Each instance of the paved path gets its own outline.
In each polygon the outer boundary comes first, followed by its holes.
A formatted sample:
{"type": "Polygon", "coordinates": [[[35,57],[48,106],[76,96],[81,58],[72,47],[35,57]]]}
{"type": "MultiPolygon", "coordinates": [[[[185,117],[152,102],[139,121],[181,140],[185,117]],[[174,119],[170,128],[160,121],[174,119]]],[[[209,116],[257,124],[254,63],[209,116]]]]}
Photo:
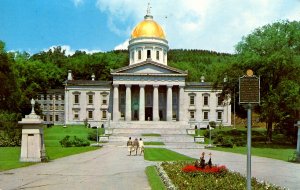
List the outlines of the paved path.
{"type": "MultiPolygon", "coordinates": [[[[252,177],[256,177],[260,180],[267,181],[274,184],[293,190],[300,190],[300,164],[293,163],[272,159],[260,157],[252,156],[252,177]]],[[[237,154],[218,151],[213,151],[206,149],[189,149],[173,148],[169,148],[172,150],[191,157],[197,158],[199,159],[201,153],[205,151],[207,160],[209,158],[208,154],[212,152],[212,160],[213,164],[217,164],[224,165],[231,170],[237,171],[246,176],[246,162],[247,160],[246,155],[237,154]]]]}
{"type": "MultiPolygon", "coordinates": [[[[57,190],[64,189],[92,189],[115,190],[119,189],[130,190],[146,190],[150,189],[145,172],[145,167],[149,165],[153,165],[153,162],[144,161],[143,156],[127,156],[128,152],[126,147],[115,144],[108,144],[101,149],[81,154],[67,157],[55,160],[49,163],[43,163],[23,168],[0,172],[0,189],[4,190],[19,189],[45,189],[49,190],[53,189],[57,190]]],[[[261,180],[269,181],[274,184],[294,190],[300,190],[300,165],[272,159],[258,157],[252,156],[252,175],[261,180]]],[[[210,151],[213,154],[212,159],[213,163],[225,165],[230,169],[246,175],[246,156],[243,155],[202,149],[189,148],[176,148],[168,147],[172,150],[198,159],[203,150],[207,155],[210,151]]]]}
{"type": "Polygon", "coordinates": [[[45,189],[49,190],[53,189],[58,190],[63,190],[70,189],[75,190],[92,189],[115,190],[119,189],[130,190],[147,190],[151,189],[148,183],[146,175],[144,171],[146,166],[151,164],[151,162],[144,161],[143,156],[127,156],[127,147],[113,146],[108,145],[98,150],[58,159],[48,163],[43,163],[23,168],[0,172],[0,189],[4,190],[19,189],[45,189]]]}

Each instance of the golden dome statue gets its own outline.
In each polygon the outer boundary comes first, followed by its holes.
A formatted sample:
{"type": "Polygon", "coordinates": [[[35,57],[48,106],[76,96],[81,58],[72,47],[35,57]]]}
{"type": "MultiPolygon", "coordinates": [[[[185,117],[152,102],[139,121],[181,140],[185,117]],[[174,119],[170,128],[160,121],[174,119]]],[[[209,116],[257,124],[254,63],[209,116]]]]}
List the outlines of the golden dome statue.
{"type": "Polygon", "coordinates": [[[165,39],[165,34],[162,28],[158,23],[153,20],[153,16],[150,13],[150,5],[148,4],[147,14],[145,15],[144,20],[137,25],[133,30],[131,34],[131,39],[135,38],[144,37],[152,37],[165,39]]]}

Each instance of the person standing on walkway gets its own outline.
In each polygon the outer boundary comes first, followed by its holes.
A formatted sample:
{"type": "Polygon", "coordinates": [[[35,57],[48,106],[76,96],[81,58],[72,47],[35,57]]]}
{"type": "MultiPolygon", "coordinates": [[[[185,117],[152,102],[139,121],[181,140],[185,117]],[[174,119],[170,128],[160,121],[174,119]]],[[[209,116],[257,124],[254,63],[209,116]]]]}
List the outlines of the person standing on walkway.
{"type": "Polygon", "coordinates": [[[144,155],[144,144],[142,138],[140,138],[139,141],[140,154],[141,156],[143,152],[144,155]]]}
{"type": "Polygon", "coordinates": [[[130,153],[129,156],[131,156],[131,152],[133,151],[133,143],[131,139],[131,138],[130,136],[128,142],[127,140],[127,145],[129,153],[130,153]]]}
{"type": "Polygon", "coordinates": [[[133,145],[135,152],[136,150],[136,154],[137,156],[137,152],[139,147],[139,143],[137,138],[135,138],[134,142],[133,140],[133,145]]]}

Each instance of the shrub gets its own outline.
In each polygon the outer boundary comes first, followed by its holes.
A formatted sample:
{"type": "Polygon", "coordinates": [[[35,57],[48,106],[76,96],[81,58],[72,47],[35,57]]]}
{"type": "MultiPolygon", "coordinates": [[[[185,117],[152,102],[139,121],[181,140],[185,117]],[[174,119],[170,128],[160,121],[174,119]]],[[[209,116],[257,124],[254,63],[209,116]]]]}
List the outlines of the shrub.
{"type": "Polygon", "coordinates": [[[72,140],[71,140],[69,135],[66,136],[61,140],[58,142],[60,143],[62,147],[71,147],[72,145],[72,140]]]}
{"type": "Polygon", "coordinates": [[[93,141],[97,141],[97,131],[95,130],[91,131],[88,133],[88,140],[93,141]]]}
{"type": "Polygon", "coordinates": [[[20,146],[21,144],[21,127],[18,127],[17,121],[21,119],[21,114],[5,112],[6,111],[0,111],[0,147],[16,146],[20,146]]]}
{"type": "Polygon", "coordinates": [[[72,138],[71,139],[69,135],[68,135],[63,138],[63,139],[59,141],[62,147],[70,147],[74,146],[76,147],[89,146],[90,144],[90,143],[87,139],[79,138],[75,136],[72,138]]]}
{"type": "Polygon", "coordinates": [[[90,143],[87,139],[79,138],[75,136],[74,137],[74,138],[72,142],[75,147],[89,146],[90,144],[90,143]]]}
{"type": "Polygon", "coordinates": [[[234,145],[231,139],[232,138],[226,137],[224,138],[223,139],[223,140],[221,144],[222,148],[223,147],[233,148],[233,144],[234,145]]]}

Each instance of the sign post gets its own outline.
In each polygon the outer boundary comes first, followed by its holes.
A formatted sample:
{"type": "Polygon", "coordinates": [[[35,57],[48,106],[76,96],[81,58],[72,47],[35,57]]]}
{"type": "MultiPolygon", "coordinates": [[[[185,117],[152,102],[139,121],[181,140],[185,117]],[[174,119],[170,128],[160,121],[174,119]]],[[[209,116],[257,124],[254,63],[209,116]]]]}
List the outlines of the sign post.
{"type": "Polygon", "coordinates": [[[253,71],[249,69],[245,75],[239,78],[239,103],[241,104],[245,104],[247,107],[247,190],[251,190],[251,130],[252,118],[251,119],[252,112],[251,114],[252,108],[252,104],[259,104],[260,102],[260,78],[253,75],[253,71]]]}

